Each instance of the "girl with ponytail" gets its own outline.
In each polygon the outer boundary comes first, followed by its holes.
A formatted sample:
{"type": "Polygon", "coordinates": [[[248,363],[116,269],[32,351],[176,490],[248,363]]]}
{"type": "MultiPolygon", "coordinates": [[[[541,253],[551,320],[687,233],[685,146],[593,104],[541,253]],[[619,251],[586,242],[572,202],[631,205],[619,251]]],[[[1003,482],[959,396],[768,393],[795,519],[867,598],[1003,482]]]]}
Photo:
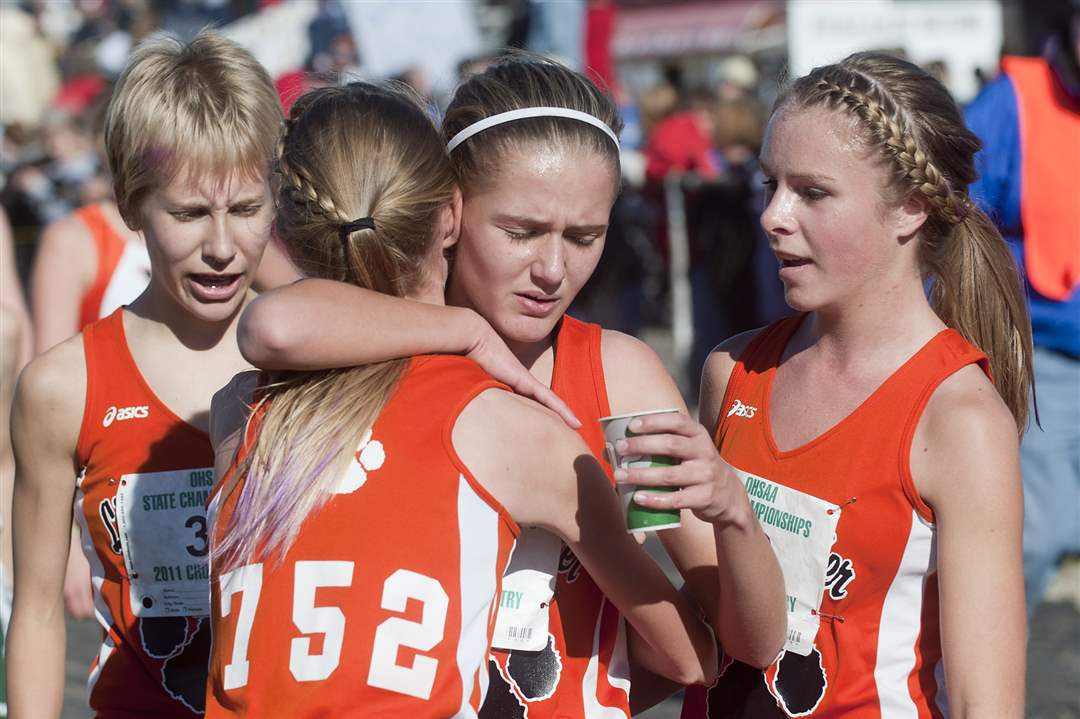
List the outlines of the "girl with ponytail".
{"type": "MultiPolygon", "coordinates": [[[[540,527],[565,541],[655,656],[661,673],[685,683],[705,683],[715,674],[716,648],[705,624],[626,531],[616,495],[585,443],[558,418],[530,401],[508,392],[468,358],[425,354],[345,368],[242,376],[215,397],[212,423],[220,481],[211,500],[211,617],[213,636],[206,716],[475,716],[489,691],[487,656],[496,605],[520,608],[520,593],[501,589],[502,576],[523,526],[540,527]]],[[[310,277],[327,279],[412,304],[442,305],[448,253],[457,244],[463,200],[438,133],[416,98],[392,86],[356,83],[313,91],[294,104],[280,152],[277,230],[296,265],[310,277]]],[[[341,321],[331,331],[350,334],[364,331],[341,321]]]]}
{"type": "Polygon", "coordinates": [[[761,221],[777,259],[787,301],[799,315],[727,340],[712,353],[704,371],[701,408],[722,456],[745,481],[785,571],[789,608],[789,639],[778,660],[763,673],[738,664],[727,668],[711,692],[690,692],[682,715],[749,717],[942,717],[1022,717],[1026,636],[1021,557],[1022,498],[1017,454],[1032,382],[1030,329],[1017,270],[1002,237],[967,195],[978,144],[944,86],[911,63],[880,54],[860,53],[799,78],[777,99],[761,155],[768,193],[761,221]],[[813,522],[803,541],[791,542],[775,509],[813,522]]]}
{"type": "MultiPolygon", "coordinates": [[[[408,301],[363,289],[354,284],[312,278],[261,296],[242,324],[241,348],[255,365],[270,368],[327,368],[431,352],[462,352],[522,393],[548,401],[557,394],[578,419],[578,433],[598,459],[605,453],[600,417],[668,408],[680,439],[657,452],[681,459],[668,479],[681,488],[682,525],[658,535],[729,655],[763,668],[776,656],[784,637],[783,585],[777,561],[739,480],[723,465],[707,431],[685,413],[685,403],[654,351],[636,338],[579,321],[565,313],[599,262],[620,178],[618,132],[621,126],[613,98],[586,77],[546,58],[514,51],[459,86],[442,122],[442,138],[463,197],[460,241],[454,247],[445,307],[408,301]]],[[[639,634],[631,614],[624,624],[620,604],[572,547],[539,528],[524,531],[507,584],[542,576],[537,604],[545,607],[529,628],[533,643],[500,631],[495,635],[488,665],[489,697],[479,714],[482,719],[553,719],[566,716],[629,717],[676,691],[671,682],[638,683],[639,677],[671,676],[670,666],[639,634]]]]}

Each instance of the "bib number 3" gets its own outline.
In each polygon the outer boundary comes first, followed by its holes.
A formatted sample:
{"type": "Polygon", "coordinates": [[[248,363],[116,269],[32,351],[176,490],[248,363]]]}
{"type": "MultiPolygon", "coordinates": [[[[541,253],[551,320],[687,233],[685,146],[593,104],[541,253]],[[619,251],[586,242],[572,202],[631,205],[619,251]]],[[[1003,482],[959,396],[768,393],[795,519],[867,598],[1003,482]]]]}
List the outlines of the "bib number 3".
{"type": "Polygon", "coordinates": [[[207,558],[209,547],[205,503],[213,482],[213,468],[201,468],[159,472],[122,475],[116,497],[115,512],[120,545],[130,586],[129,598],[133,613],[138,617],[205,616],[209,615],[208,566],[207,558]]]}
{"type": "MultiPolygon", "coordinates": [[[[404,612],[409,599],[422,603],[421,622],[413,622],[400,617],[389,617],[376,628],[367,680],[368,685],[426,700],[430,698],[438,668],[438,659],[417,653],[410,666],[398,664],[399,649],[403,647],[420,652],[430,651],[444,639],[449,598],[441,584],[433,578],[400,568],[384,581],[381,605],[387,611],[404,612]]],[[[304,635],[290,640],[289,670],[297,681],[319,681],[328,678],[339,665],[347,619],[340,607],[315,605],[319,587],[351,587],[354,574],[354,561],[297,561],[294,566],[292,620],[297,630],[304,635]],[[311,655],[312,635],[322,635],[321,652],[311,655]]],[[[223,618],[231,614],[234,594],[242,593],[231,660],[224,668],[223,682],[225,690],[239,689],[247,684],[249,671],[248,648],[262,585],[262,564],[252,564],[232,570],[221,577],[221,613],[223,618]]]]}

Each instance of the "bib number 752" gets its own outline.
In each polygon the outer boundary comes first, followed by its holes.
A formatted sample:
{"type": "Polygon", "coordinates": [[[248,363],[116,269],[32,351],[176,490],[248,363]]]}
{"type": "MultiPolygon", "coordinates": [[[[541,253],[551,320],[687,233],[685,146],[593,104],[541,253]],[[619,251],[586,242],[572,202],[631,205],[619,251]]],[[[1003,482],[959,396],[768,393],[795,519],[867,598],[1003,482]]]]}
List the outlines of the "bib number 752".
{"type": "MultiPolygon", "coordinates": [[[[381,603],[383,609],[394,612],[404,612],[409,598],[421,602],[423,609],[420,623],[399,617],[386,618],[376,629],[367,681],[369,685],[426,700],[430,698],[438,666],[438,659],[420,654],[416,655],[411,666],[397,665],[398,648],[405,647],[421,652],[430,651],[443,639],[449,599],[441,584],[436,579],[400,568],[384,581],[381,603]]],[[[314,605],[318,587],[349,587],[353,582],[354,561],[297,561],[294,566],[292,621],[303,636],[293,638],[290,645],[289,668],[296,681],[317,681],[327,679],[339,665],[347,618],[339,607],[314,605]],[[316,654],[310,652],[313,634],[323,634],[322,651],[316,654]]],[[[231,614],[233,595],[242,593],[231,660],[224,668],[223,684],[226,691],[247,685],[249,671],[248,646],[262,585],[262,563],[236,568],[221,577],[221,616],[226,617],[231,614]]]]}

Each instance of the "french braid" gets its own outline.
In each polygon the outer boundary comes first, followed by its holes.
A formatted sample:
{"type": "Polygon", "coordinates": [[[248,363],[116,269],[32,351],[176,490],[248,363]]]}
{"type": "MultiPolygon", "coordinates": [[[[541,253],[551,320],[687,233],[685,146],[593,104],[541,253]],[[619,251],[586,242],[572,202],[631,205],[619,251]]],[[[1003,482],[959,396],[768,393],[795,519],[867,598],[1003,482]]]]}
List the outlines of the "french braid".
{"type": "Polygon", "coordinates": [[[868,79],[864,79],[873,89],[868,93],[823,77],[816,82],[815,89],[834,107],[845,107],[860,117],[884,154],[895,162],[900,175],[912,189],[920,192],[950,225],[960,223],[967,214],[970,203],[965,192],[953,191],[943,175],[924,152],[920,150],[912,133],[906,130],[904,118],[887,97],[887,93],[868,79]],[[881,103],[873,96],[874,90],[884,99],[881,103]],[[883,103],[887,103],[893,107],[891,113],[883,103]]]}
{"type": "Polygon", "coordinates": [[[328,220],[334,223],[343,224],[350,221],[336,206],[331,198],[318,192],[301,167],[294,166],[286,155],[287,139],[296,127],[297,119],[303,111],[303,107],[295,108],[285,123],[285,128],[279,144],[278,160],[278,172],[282,182],[281,191],[292,201],[302,205],[306,204],[321,214],[328,220]]]}
{"type": "Polygon", "coordinates": [[[836,64],[820,67],[796,81],[777,99],[776,108],[792,103],[804,108],[822,105],[858,117],[866,145],[877,150],[892,169],[891,202],[918,195],[925,199],[929,217],[919,232],[919,259],[924,277],[929,281],[931,305],[940,318],[988,355],[995,385],[1022,430],[1026,427],[1029,390],[1033,383],[1031,330],[1022,285],[1010,251],[990,219],[971,202],[966,189],[976,178],[974,156],[982,144],[966,127],[958,109],[945,87],[912,63],[878,53],[857,53],[836,64]]]}
{"type": "MultiPolygon", "coordinates": [[[[343,281],[384,294],[406,295],[419,287],[441,231],[441,217],[454,198],[455,180],[440,136],[417,96],[399,86],[355,82],[347,86],[317,88],[295,102],[285,128],[278,165],[276,229],[292,260],[307,276],[343,281]],[[358,230],[342,242],[340,226],[357,216],[377,217],[377,230],[358,230]]],[[[398,359],[338,369],[274,373],[274,381],[265,388],[266,409],[255,442],[234,475],[246,479],[225,489],[238,494],[235,509],[214,547],[216,561],[225,570],[265,558],[281,561],[308,516],[326,502],[406,367],[407,360],[398,359]]]]}

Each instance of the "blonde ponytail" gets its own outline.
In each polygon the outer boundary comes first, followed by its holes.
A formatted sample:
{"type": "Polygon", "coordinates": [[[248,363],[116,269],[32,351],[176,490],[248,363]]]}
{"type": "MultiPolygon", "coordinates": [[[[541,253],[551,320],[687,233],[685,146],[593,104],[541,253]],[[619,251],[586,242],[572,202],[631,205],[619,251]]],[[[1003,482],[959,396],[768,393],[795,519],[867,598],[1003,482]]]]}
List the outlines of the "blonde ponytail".
{"type": "Polygon", "coordinates": [[[1013,415],[1020,431],[1026,428],[1029,409],[1028,390],[1032,385],[1032,336],[1020,274],[1010,251],[991,220],[974,205],[969,204],[967,214],[957,222],[937,253],[927,253],[933,280],[930,296],[931,305],[945,323],[959,332],[988,356],[995,387],[1013,415]]]}
{"type": "MultiPolygon", "coordinates": [[[[421,283],[442,209],[452,200],[455,182],[439,134],[415,97],[399,87],[355,83],[346,87],[318,89],[298,100],[287,123],[279,163],[277,230],[294,262],[310,276],[334,279],[393,295],[405,295],[421,283]],[[358,218],[368,219],[354,230],[358,218]]],[[[347,468],[358,455],[364,438],[396,387],[408,360],[394,360],[357,367],[314,372],[277,373],[262,393],[252,417],[265,405],[256,440],[233,476],[245,479],[235,508],[214,550],[215,562],[225,570],[260,558],[283,559],[305,520],[333,495],[347,468]]],[[[240,484],[224,487],[224,499],[240,484]]],[[[356,331],[343,322],[342,332],[356,331]]]]}

